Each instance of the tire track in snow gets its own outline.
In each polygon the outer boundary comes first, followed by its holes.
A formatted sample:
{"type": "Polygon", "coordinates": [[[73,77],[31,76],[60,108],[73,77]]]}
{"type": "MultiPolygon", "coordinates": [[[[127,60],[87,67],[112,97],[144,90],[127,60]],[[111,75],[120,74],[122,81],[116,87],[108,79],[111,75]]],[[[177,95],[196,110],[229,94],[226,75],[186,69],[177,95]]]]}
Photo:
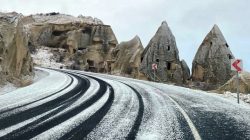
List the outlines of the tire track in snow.
{"type": "MultiPolygon", "coordinates": [[[[98,92],[99,96],[103,96],[107,89],[108,88],[111,90],[108,100],[102,107],[89,118],[82,123],[76,127],[74,128],[69,132],[65,135],[60,138],[61,140],[70,139],[81,139],[87,136],[97,125],[107,113],[110,109],[113,103],[114,99],[114,91],[112,87],[107,83],[102,80],[99,79],[91,76],[87,76],[94,79],[101,85],[98,92]]],[[[93,103],[97,101],[97,98],[95,98],[93,103]]]]}
{"type": "Polygon", "coordinates": [[[121,139],[125,138],[128,134],[130,130],[133,125],[134,121],[136,118],[139,107],[138,108],[139,105],[137,97],[133,91],[127,86],[122,83],[115,81],[102,78],[102,80],[103,80],[110,84],[113,87],[115,94],[116,92],[114,102],[110,109],[103,119],[102,120],[97,126],[86,138],[87,139],[95,140],[104,139],[113,139],[111,138],[121,139]]]}
{"type": "Polygon", "coordinates": [[[7,114],[6,116],[13,114],[15,114],[16,111],[17,112],[21,112],[17,110],[26,110],[22,108],[24,108],[30,105],[38,102],[49,98],[63,91],[71,86],[73,82],[73,78],[70,76],[71,81],[70,82],[67,86],[62,89],[61,89],[58,91],[54,93],[40,99],[33,101],[32,101],[28,103],[23,104],[18,106],[12,107],[14,108],[9,108],[9,107],[6,109],[2,109],[0,112],[1,116],[0,114],[0,120],[2,117],[3,119],[5,115],[3,114],[7,114]],[[12,113],[13,111],[14,113],[12,113]]]}
{"type": "MultiPolygon", "coordinates": [[[[84,81],[86,80],[83,81],[79,82],[76,87],[71,91],[55,99],[49,101],[39,106],[33,107],[35,108],[30,108],[30,109],[18,112],[10,116],[5,117],[1,118],[0,119],[0,130],[23,121],[27,120],[31,118],[39,115],[50,110],[59,106],[66,100],[71,97],[74,96],[75,93],[77,93],[82,90],[81,84],[89,85],[88,81],[84,81]],[[80,83],[82,82],[84,83],[80,83]]],[[[85,90],[87,89],[86,87],[85,90]]]]}
{"type": "Polygon", "coordinates": [[[126,139],[131,140],[131,139],[135,139],[137,134],[139,130],[139,128],[142,122],[143,115],[144,109],[144,105],[143,100],[141,95],[136,89],[129,85],[124,83],[126,85],[130,87],[136,94],[138,98],[139,102],[139,109],[138,114],[135,121],[133,126],[130,131],[127,137],[126,138],[126,139]]]}
{"type": "Polygon", "coordinates": [[[141,95],[135,88],[128,84],[124,82],[120,81],[117,81],[127,86],[132,90],[133,90],[137,97],[138,98],[139,106],[138,112],[135,120],[133,125],[128,134],[125,138],[129,140],[134,139],[135,139],[142,121],[144,110],[144,105],[143,100],[141,95]]]}
{"type": "MultiPolygon", "coordinates": [[[[174,102],[176,101],[169,99],[172,98],[167,96],[168,100],[173,103],[175,107],[171,107],[174,108],[177,112],[178,110],[185,119],[184,119],[187,123],[193,135],[191,136],[195,137],[193,138],[199,140],[201,139],[199,134],[196,128],[191,120],[184,110],[177,104],[176,103],[178,102],[174,102]]],[[[150,115],[153,108],[150,109],[150,105],[151,107],[153,102],[151,101],[153,98],[147,95],[148,93],[151,94],[151,93],[150,93],[146,91],[145,92],[146,94],[143,94],[143,98],[144,96],[145,100],[148,100],[148,105],[146,107],[149,109],[146,109],[150,112],[145,114],[147,114],[147,116],[145,116],[144,121],[145,121],[151,118],[151,116],[150,115]]],[[[150,85],[146,82],[141,82],[143,81],[139,82],[140,83],[144,85],[146,85],[150,87],[155,87],[151,85],[150,85]]],[[[110,76],[109,76],[98,74],[98,76],[105,77],[105,78],[108,77],[112,77],[110,76]]],[[[135,83],[132,85],[138,85],[134,87],[138,88],[141,87],[141,86],[135,83]]],[[[120,78],[113,78],[116,79],[118,81],[124,81],[120,79],[123,79],[127,79],[125,78],[118,79],[120,78]]],[[[190,138],[190,136],[185,134],[185,136],[186,136],[190,138]]],[[[144,89],[142,85],[142,89],[143,91],[146,87],[144,89]]],[[[131,82],[126,82],[129,83],[131,84],[131,82]]],[[[154,102],[158,102],[160,101],[156,101],[154,102]]],[[[180,120],[176,120],[177,122],[180,120]]],[[[153,95],[151,95],[151,96],[155,96],[153,95]]],[[[159,99],[158,96],[157,98],[159,99]]],[[[184,133],[186,133],[185,131],[184,133]]],[[[155,93],[152,93],[153,94],[155,93]]],[[[178,115],[178,112],[177,113],[178,115]]]]}
{"type": "MultiPolygon", "coordinates": [[[[24,121],[48,111],[58,107],[58,106],[62,106],[61,107],[39,119],[16,130],[0,138],[7,139],[28,139],[38,134],[43,131],[52,127],[60,122],[64,121],[67,116],[67,115],[63,116],[59,116],[56,118],[46,122],[47,123],[42,123],[42,125],[37,125],[40,123],[54,115],[62,111],[74,102],[81,96],[82,96],[89,87],[89,82],[86,78],[82,78],[82,79],[76,76],[79,81],[78,84],[75,89],[74,89],[68,93],[67,92],[67,96],[64,95],[59,97],[54,100],[47,102],[46,103],[31,109],[27,112],[25,111],[21,113],[22,117],[22,119],[17,119],[21,117],[15,114],[15,116],[10,116],[12,120],[13,118],[15,122],[15,125],[17,121],[20,122],[24,121]],[[39,113],[39,110],[43,110],[41,111],[39,113]],[[81,85],[86,85],[84,86],[81,85]],[[27,119],[24,118],[29,118],[27,119]]],[[[10,120],[10,117],[6,119],[10,120]]],[[[8,121],[7,124],[11,124],[8,121]]],[[[0,123],[4,123],[2,122],[0,122],[0,123]]]]}
{"type": "MultiPolygon", "coordinates": [[[[201,137],[197,129],[192,121],[188,115],[182,107],[172,98],[168,95],[166,94],[161,94],[164,96],[170,99],[175,105],[185,119],[192,133],[194,139],[197,140],[201,140],[201,137]]],[[[160,89],[157,87],[150,85],[146,84],[149,86],[153,87],[158,90],[162,93],[163,93],[165,92],[161,89],[160,89]]]]}

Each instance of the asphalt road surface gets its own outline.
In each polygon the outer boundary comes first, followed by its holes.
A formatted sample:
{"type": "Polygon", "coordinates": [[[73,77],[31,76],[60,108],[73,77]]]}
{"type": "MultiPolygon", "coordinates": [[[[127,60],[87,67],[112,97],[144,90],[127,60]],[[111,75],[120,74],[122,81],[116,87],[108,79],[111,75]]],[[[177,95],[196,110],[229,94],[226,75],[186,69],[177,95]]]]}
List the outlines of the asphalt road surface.
{"type": "Polygon", "coordinates": [[[198,140],[202,139],[207,140],[241,140],[250,139],[250,108],[249,106],[230,101],[210,93],[169,85],[131,79],[122,77],[93,73],[79,71],[61,70],[53,70],[37,68],[47,74],[45,76],[33,84],[27,87],[18,89],[10,93],[4,94],[0,94],[0,140],[11,139],[21,140],[30,139],[39,139],[43,140],[48,139],[89,139],[93,140],[116,139],[126,139],[131,140],[135,139],[162,140],[182,139],[186,140],[198,140]]]}

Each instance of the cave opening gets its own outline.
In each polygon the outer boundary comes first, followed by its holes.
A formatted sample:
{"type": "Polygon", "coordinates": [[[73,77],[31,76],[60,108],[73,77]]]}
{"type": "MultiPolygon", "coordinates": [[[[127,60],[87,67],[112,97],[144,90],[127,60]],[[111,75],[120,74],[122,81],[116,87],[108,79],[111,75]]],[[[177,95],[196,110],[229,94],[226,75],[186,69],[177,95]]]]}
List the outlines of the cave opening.
{"type": "Polygon", "coordinates": [[[54,31],[53,30],[52,35],[56,36],[60,36],[62,34],[66,32],[64,31],[54,31]]]}
{"type": "Polygon", "coordinates": [[[84,34],[89,34],[90,35],[92,31],[91,27],[87,27],[83,29],[82,32],[84,34]]]}
{"type": "Polygon", "coordinates": [[[227,43],[225,44],[227,48],[229,48],[228,44],[227,43]]]}
{"type": "Polygon", "coordinates": [[[167,50],[170,51],[170,45],[168,45],[167,50]]]}
{"type": "Polygon", "coordinates": [[[167,71],[168,70],[172,69],[171,68],[171,63],[170,62],[166,62],[167,71]]]}
{"type": "Polygon", "coordinates": [[[231,54],[228,54],[228,58],[230,59],[234,59],[233,58],[231,54]]]}
{"type": "Polygon", "coordinates": [[[143,57],[141,57],[141,63],[143,61],[143,57]]]}
{"type": "Polygon", "coordinates": [[[87,62],[89,66],[90,67],[94,67],[94,61],[92,60],[87,60],[87,62]]]}

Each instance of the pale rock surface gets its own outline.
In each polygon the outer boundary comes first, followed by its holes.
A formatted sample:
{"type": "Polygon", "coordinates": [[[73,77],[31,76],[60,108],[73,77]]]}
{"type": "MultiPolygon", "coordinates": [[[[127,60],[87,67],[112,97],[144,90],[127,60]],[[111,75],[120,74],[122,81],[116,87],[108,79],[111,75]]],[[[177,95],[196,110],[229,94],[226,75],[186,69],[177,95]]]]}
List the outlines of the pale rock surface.
{"type": "Polygon", "coordinates": [[[11,13],[0,13],[0,80],[0,84],[3,84],[7,82],[13,83],[19,86],[26,85],[29,81],[28,77],[33,75],[33,68],[32,59],[28,50],[28,37],[23,22],[23,16],[20,14],[13,12],[11,13]]]}
{"type": "Polygon", "coordinates": [[[108,25],[104,25],[102,21],[96,18],[89,17],[85,17],[81,15],[77,17],[56,13],[50,13],[46,14],[41,14],[33,15],[26,17],[26,24],[29,34],[30,41],[29,46],[31,50],[37,49],[41,46],[46,46],[52,49],[50,51],[53,55],[53,56],[56,61],[62,63],[66,68],[86,70],[94,72],[110,72],[106,63],[112,59],[111,56],[112,51],[118,43],[116,38],[110,26],[108,25]],[[56,51],[59,49],[64,49],[64,51],[56,51]]]}
{"type": "Polygon", "coordinates": [[[112,67],[112,71],[111,74],[117,75],[121,75],[130,77],[135,78],[139,78],[139,67],[141,63],[141,55],[144,49],[140,39],[138,36],[136,36],[131,40],[126,42],[122,42],[114,49],[113,54],[115,59],[112,67]]]}
{"type": "MultiPolygon", "coordinates": [[[[239,75],[239,92],[241,93],[250,94],[250,73],[248,72],[241,72],[239,75]]],[[[222,86],[218,88],[218,91],[223,92],[228,91],[232,92],[236,92],[237,91],[236,86],[237,88],[237,82],[236,75],[234,76],[222,86]]]]}

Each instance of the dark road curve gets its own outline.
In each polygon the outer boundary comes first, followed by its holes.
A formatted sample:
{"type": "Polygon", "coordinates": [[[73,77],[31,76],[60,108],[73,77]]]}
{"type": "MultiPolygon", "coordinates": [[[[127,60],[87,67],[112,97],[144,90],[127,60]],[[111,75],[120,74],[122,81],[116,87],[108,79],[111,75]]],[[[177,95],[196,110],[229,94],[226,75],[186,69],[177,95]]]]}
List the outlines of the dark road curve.
{"type": "MultiPolygon", "coordinates": [[[[18,139],[16,140],[24,139],[28,139],[33,137],[47,129],[48,129],[65,120],[71,116],[70,112],[63,116],[59,116],[56,120],[54,119],[51,121],[42,125],[37,127],[37,124],[58,113],[66,108],[81,96],[83,95],[88,88],[90,84],[88,80],[86,78],[82,78],[78,76],[74,75],[78,80],[78,84],[77,85],[74,89],[67,93],[55,99],[45,103],[39,106],[23,111],[7,117],[5,118],[1,118],[0,121],[0,129],[3,129],[9,126],[13,125],[31,118],[58,107],[62,105],[63,106],[59,108],[39,119],[12,132],[2,137],[0,137],[0,139],[18,139]],[[84,85],[86,86],[81,86],[84,85]]],[[[56,94],[55,92],[53,95],[56,94]]]]}
{"type": "Polygon", "coordinates": [[[35,138],[43,139],[43,136],[52,139],[59,139],[63,140],[68,139],[76,140],[81,139],[116,139],[117,137],[128,140],[139,139],[193,139],[198,140],[202,139],[209,140],[217,140],[246,139],[250,138],[250,131],[249,118],[250,112],[249,108],[242,107],[227,101],[221,98],[215,97],[188,89],[168,85],[136,80],[108,75],[74,71],[56,70],[71,76],[71,83],[64,88],[41,99],[36,99],[28,103],[12,108],[4,108],[1,113],[11,114],[6,116],[0,114],[0,140],[11,139],[19,140],[35,138]],[[58,130],[63,123],[77,116],[83,117],[83,112],[87,110],[95,109],[90,116],[83,119],[74,125],[70,124],[65,131],[56,132],[46,135],[49,130],[58,130]],[[58,93],[72,84],[72,77],[78,81],[75,87],[71,90],[63,95],[59,94],[57,98],[49,100],[42,104],[25,110],[25,107],[46,99],[58,93]],[[6,128],[11,127],[45,113],[48,113],[22,126],[16,128],[12,131],[8,131],[4,134],[6,128]],[[123,132],[117,132],[112,128],[108,128],[108,122],[115,124],[121,122],[120,120],[125,120],[124,124],[118,126],[118,130],[126,130],[123,132]],[[119,110],[126,110],[124,116],[118,115],[119,110]],[[108,134],[111,129],[115,134],[108,134]],[[128,103],[132,100],[129,104],[123,106],[122,103],[128,103]],[[120,129],[123,125],[128,129],[120,129]],[[56,133],[57,137],[53,137],[54,133],[56,133]],[[76,101],[78,105],[73,105],[76,101]]]}
{"type": "MultiPolygon", "coordinates": [[[[3,109],[5,110],[0,110],[0,114],[1,114],[12,111],[16,109],[19,109],[29,105],[45,99],[50,97],[56,94],[57,94],[62,91],[68,88],[73,82],[73,79],[70,75],[71,82],[65,87],[54,93],[49,95],[49,96],[44,97],[38,100],[33,101],[19,106],[11,108],[3,109]]],[[[1,128],[1,123],[0,125],[0,130],[1,128]]]]}
{"type": "MultiPolygon", "coordinates": [[[[144,106],[141,94],[134,88],[126,83],[120,82],[121,83],[127,86],[132,89],[135,93],[139,101],[139,111],[135,121],[132,128],[131,129],[129,133],[126,138],[127,140],[131,140],[135,139],[138,132],[139,128],[140,127],[143,116],[144,106]]],[[[98,123],[100,122],[100,120],[96,121],[94,121],[95,119],[91,119],[97,117],[95,115],[98,115],[99,112],[98,112],[90,118],[91,120],[94,120],[89,124],[81,124],[81,128],[79,130],[78,126],[76,129],[72,130],[72,134],[75,131],[79,133],[78,137],[75,138],[79,139],[85,137],[91,131],[87,131],[91,129],[86,129],[85,127],[89,128],[89,125],[94,126],[98,123]]],[[[96,80],[100,83],[105,84],[103,83],[107,84],[106,82],[95,77],[94,77],[80,73],[75,72],[75,73],[86,76],[90,77],[96,80]]],[[[73,135],[70,133],[69,132],[67,137],[62,137],[62,139],[61,140],[65,139],[69,139],[67,138],[73,135]]],[[[107,113],[108,109],[102,109],[98,111],[107,113]],[[102,110],[104,111],[101,111],[102,110]]],[[[112,85],[108,85],[111,87],[112,91],[112,100],[114,97],[114,92],[111,86],[112,85]]],[[[109,108],[111,107],[111,104],[108,105],[110,105],[109,108]]],[[[94,128],[93,126],[91,130],[94,128]]]]}
{"type": "Polygon", "coordinates": [[[85,137],[91,132],[102,119],[106,114],[109,110],[112,105],[114,98],[114,92],[111,86],[107,83],[102,80],[99,79],[91,76],[86,76],[96,80],[100,85],[100,87],[97,94],[95,95],[98,95],[94,97],[89,100],[89,104],[93,104],[95,102],[104,95],[104,94],[107,90],[108,87],[110,89],[109,96],[109,97],[106,103],[97,111],[89,118],[79,125],[73,129],[65,135],[60,138],[61,140],[70,139],[75,139],[75,140],[84,138],[85,137]]]}

